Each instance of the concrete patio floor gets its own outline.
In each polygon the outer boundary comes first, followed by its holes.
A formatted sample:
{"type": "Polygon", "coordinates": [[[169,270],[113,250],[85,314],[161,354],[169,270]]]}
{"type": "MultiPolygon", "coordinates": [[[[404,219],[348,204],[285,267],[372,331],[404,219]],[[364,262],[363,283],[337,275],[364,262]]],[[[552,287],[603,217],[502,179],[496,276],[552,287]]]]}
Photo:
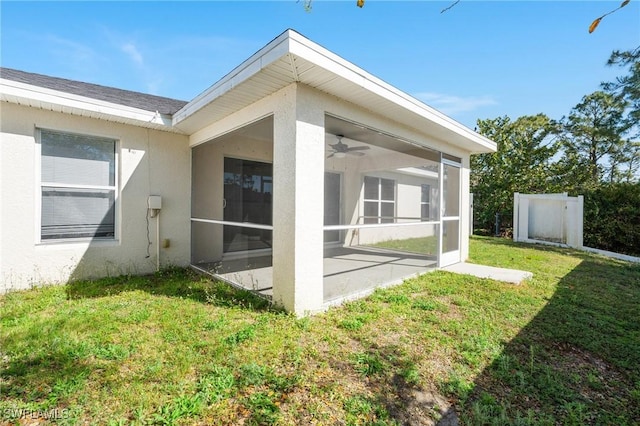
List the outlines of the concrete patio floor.
{"type": "MultiPolygon", "coordinates": [[[[425,255],[371,247],[325,248],[324,265],[324,287],[323,302],[328,306],[339,303],[345,300],[360,297],[372,292],[376,288],[400,283],[404,280],[434,270],[437,265],[435,256],[425,255]]],[[[199,270],[212,274],[233,285],[254,291],[260,294],[271,297],[273,289],[271,255],[251,257],[233,258],[214,263],[204,263],[193,265],[199,270]]]]}
{"type": "MultiPolygon", "coordinates": [[[[339,304],[344,301],[366,296],[378,288],[398,284],[407,279],[435,270],[438,264],[435,256],[418,254],[374,247],[346,247],[326,248],[324,259],[323,300],[325,307],[339,304]]],[[[268,297],[272,297],[273,289],[271,255],[240,257],[236,255],[219,262],[193,265],[196,269],[213,275],[237,287],[247,289],[268,297]]],[[[517,284],[531,278],[533,274],[529,272],[467,263],[463,262],[442,268],[445,271],[517,284]]]]}
{"type": "Polygon", "coordinates": [[[437,265],[437,260],[435,256],[417,254],[386,249],[367,247],[328,249],[325,254],[324,263],[324,303],[331,305],[345,300],[363,296],[377,288],[401,283],[405,279],[412,278],[436,269],[437,265]]]}

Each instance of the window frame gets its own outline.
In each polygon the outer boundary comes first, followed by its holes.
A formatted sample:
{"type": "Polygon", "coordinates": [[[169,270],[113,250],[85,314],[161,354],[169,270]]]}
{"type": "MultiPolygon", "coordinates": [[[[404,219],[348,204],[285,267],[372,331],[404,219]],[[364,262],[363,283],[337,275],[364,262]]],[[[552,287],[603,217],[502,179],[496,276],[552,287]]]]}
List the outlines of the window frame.
{"type": "Polygon", "coordinates": [[[35,241],[37,245],[88,243],[120,243],[120,202],[119,198],[120,176],[120,139],[112,136],[85,132],[80,132],[48,127],[36,127],[35,171],[36,177],[36,202],[35,241]],[[42,146],[43,132],[48,132],[89,138],[106,139],[113,142],[114,156],[114,174],[113,185],[89,185],[64,183],[44,181],[42,174],[42,146]],[[55,238],[42,238],[42,220],[43,188],[56,188],[81,189],[90,191],[113,191],[113,197],[114,225],[113,236],[98,237],[90,236],[55,238]]]}
{"type": "Polygon", "coordinates": [[[421,187],[420,204],[420,217],[421,221],[431,221],[431,190],[432,186],[429,184],[421,184],[420,189],[421,187]],[[423,214],[423,208],[427,205],[427,215],[426,218],[423,214]],[[428,194],[426,202],[424,199],[423,194],[428,194]],[[426,186],[426,192],[424,191],[426,186]]]}
{"type": "Polygon", "coordinates": [[[397,223],[396,217],[397,199],[397,183],[395,179],[391,179],[375,176],[365,175],[363,179],[362,189],[363,197],[362,214],[363,224],[374,224],[397,223]],[[377,180],[377,199],[367,198],[366,184],[367,178],[377,180]],[[393,200],[385,200],[382,196],[382,181],[384,180],[392,182],[393,186],[393,200]],[[382,216],[382,206],[391,204],[393,207],[393,219],[390,221],[385,221],[382,216]],[[376,203],[377,207],[377,217],[375,218],[365,215],[365,207],[366,203],[376,203]],[[371,220],[375,220],[375,222],[371,222],[371,220]]]}

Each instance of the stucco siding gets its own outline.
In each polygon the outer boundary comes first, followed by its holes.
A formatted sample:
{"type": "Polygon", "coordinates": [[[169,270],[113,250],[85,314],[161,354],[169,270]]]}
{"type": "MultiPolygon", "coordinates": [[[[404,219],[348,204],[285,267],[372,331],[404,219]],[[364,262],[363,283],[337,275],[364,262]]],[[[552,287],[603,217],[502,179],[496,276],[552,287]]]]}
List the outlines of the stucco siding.
{"type": "Polygon", "coordinates": [[[147,199],[149,195],[162,195],[162,209],[160,215],[160,241],[169,239],[169,247],[160,249],[160,266],[177,265],[188,265],[190,248],[190,151],[187,137],[175,134],[3,103],[1,107],[0,150],[0,236],[0,291],[26,288],[30,286],[63,282],[73,279],[125,274],[139,274],[153,272],[156,267],[156,218],[149,219],[148,229],[152,245],[148,248],[147,229],[147,199]],[[39,238],[40,187],[39,154],[37,139],[37,128],[112,138],[117,140],[118,197],[116,204],[116,236],[114,240],[93,240],[40,243],[39,238]]]}

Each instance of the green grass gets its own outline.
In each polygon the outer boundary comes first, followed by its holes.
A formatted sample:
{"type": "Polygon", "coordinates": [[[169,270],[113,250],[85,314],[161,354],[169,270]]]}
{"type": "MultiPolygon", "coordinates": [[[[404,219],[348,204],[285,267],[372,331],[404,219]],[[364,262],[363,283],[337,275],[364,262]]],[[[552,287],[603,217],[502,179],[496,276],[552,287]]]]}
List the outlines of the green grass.
{"type": "Polygon", "coordinates": [[[110,278],[7,294],[0,298],[0,423],[19,424],[20,413],[38,413],[55,424],[204,424],[293,425],[302,424],[391,425],[436,421],[448,410],[455,410],[462,425],[640,424],[640,266],[568,250],[514,244],[506,240],[476,237],[471,240],[471,260],[477,263],[531,270],[535,278],[519,286],[438,271],[310,318],[299,319],[270,308],[264,300],[178,268],[152,276],[110,278]]]}
{"type": "Polygon", "coordinates": [[[435,255],[437,252],[437,236],[432,236],[430,237],[408,238],[409,239],[389,240],[380,242],[371,246],[377,247],[422,254],[428,254],[435,255]]]}

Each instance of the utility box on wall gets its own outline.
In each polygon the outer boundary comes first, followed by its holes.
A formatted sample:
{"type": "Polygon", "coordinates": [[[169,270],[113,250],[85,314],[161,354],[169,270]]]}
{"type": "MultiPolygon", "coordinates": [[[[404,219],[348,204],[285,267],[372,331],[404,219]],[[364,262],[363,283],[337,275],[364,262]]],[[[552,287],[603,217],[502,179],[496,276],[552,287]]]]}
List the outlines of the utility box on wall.
{"type": "Polygon", "coordinates": [[[519,242],[542,243],[549,243],[568,246],[581,249],[583,245],[583,210],[584,200],[583,196],[569,197],[567,193],[557,194],[524,194],[514,193],[513,240],[519,242]]]}
{"type": "Polygon", "coordinates": [[[160,210],[162,207],[162,200],[161,196],[155,195],[150,195],[148,198],[148,207],[149,209],[160,210]]]}

